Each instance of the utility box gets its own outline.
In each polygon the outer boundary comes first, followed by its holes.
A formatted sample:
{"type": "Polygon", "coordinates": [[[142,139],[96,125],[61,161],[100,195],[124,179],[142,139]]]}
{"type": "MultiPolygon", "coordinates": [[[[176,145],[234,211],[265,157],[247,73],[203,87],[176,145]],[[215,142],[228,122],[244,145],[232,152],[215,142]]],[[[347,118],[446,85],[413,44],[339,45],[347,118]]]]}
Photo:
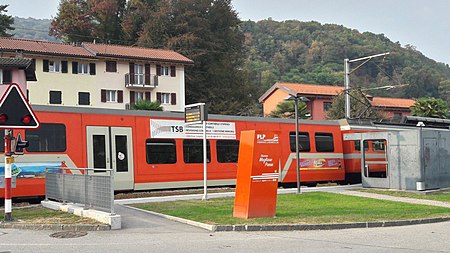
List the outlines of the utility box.
{"type": "Polygon", "coordinates": [[[447,130],[423,129],[382,132],[357,133],[347,134],[344,135],[344,141],[360,141],[361,147],[369,142],[384,140],[386,144],[385,149],[386,159],[382,161],[369,160],[373,154],[363,148],[361,151],[361,174],[363,187],[369,187],[395,189],[402,190],[416,190],[418,191],[450,187],[450,132],[447,130]],[[372,176],[370,172],[370,167],[379,164],[386,163],[386,173],[381,176],[372,176]]]}

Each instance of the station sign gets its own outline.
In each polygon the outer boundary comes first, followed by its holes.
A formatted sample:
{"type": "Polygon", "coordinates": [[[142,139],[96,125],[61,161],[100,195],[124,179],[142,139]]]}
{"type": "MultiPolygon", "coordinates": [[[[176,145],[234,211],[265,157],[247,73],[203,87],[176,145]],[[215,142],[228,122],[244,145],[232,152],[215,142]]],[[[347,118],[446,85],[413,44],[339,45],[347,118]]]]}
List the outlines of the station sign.
{"type": "MultiPolygon", "coordinates": [[[[151,138],[168,138],[173,139],[177,138],[184,139],[199,139],[203,138],[203,126],[199,124],[193,125],[187,124],[181,120],[170,120],[150,119],[150,134],[151,138]]],[[[236,128],[234,122],[229,122],[207,121],[206,124],[206,134],[208,139],[236,139],[236,128]]]]}
{"type": "Polygon", "coordinates": [[[196,104],[186,105],[185,108],[185,123],[195,124],[196,123],[201,123],[208,120],[208,114],[206,106],[204,103],[198,103],[196,104]]]}

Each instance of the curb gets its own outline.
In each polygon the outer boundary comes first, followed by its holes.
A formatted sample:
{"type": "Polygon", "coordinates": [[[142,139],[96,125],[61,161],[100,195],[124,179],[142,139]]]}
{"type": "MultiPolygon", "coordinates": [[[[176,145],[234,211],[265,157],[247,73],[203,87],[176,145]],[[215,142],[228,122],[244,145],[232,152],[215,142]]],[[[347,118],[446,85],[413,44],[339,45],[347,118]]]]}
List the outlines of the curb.
{"type": "Polygon", "coordinates": [[[363,228],[373,228],[384,227],[403,226],[423,224],[434,223],[441,222],[450,221],[450,217],[446,217],[444,218],[436,218],[413,220],[384,221],[378,222],[368,222],[346,223],[320,224],[300,224],[278,225],[219,225],[215,226],[215,230],[210,230],[213,232],[244,231],[296,231],[319,230],[336,230],[340,229],[363,228]]]}
{"type": "Polygon", "coordinates": [[[163,218],[174,221],[204,229],[213,232],[249,231],[296,231],[319,230],[336,230],[340,229],[363,228],[392,227],[434,223],[450,221],[450,217],[432,218],[424,219],[406,220],[371,222],[340,223],[320,224],[291,224],[257,225],[212,225],[186,219],[141,209],[135,207],[119,204],[122,206],[135,210],[151,214],[163,218]]]}
{"type": "Polygon", "coordinates": [[[104,225],[82,224],[27,224],[15,222],[6,222],[0,221],[0,229],[16,229],[39,230],[53,230],[76,231],[104,231],[111,230],[111,225],[104,225]]]}

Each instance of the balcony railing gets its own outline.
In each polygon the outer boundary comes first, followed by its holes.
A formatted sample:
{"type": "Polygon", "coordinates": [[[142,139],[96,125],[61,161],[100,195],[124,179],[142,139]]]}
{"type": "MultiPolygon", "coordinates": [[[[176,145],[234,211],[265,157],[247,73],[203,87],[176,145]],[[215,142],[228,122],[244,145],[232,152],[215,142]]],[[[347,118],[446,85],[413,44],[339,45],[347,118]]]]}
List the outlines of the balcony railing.
{"type": "Polygon", "coordinates": [[[125,87],[130,88],[156,88],[158,85],[158,76],[156,75],[150,75],[150,79],[148,84],[148,81],[146,84],[145,75],[134,75],[134,79],[133,82],[131,82],[129,73],[128,73],[126,74],[125,75],[125,87]]]}

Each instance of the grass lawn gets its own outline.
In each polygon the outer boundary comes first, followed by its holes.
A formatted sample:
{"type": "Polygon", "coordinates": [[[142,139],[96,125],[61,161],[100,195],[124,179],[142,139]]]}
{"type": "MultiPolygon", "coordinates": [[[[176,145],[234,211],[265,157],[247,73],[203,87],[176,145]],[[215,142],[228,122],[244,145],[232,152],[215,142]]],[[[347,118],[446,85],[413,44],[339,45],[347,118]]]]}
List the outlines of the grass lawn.
{"type": "Polygon", "coordinates": [[[407,192],[401,191],[384,190],[372,189],[361,189],[363,190],[359,190],[359,191],[371,193],[381,194],[393,196],[405,197],[421,199],[432,200],[440,201],[445,202],[450,202],[450,193],[447,192],[443,193],[424,194],[407,192]]]}
{"type": "Polygon", "coordinates": [[[450,209],[446,208],[402,203],[328,193],[315,192],[313,193],[304,193],[300,195],[294,194],[288,194],[278,195],[276,217],[274,218],[257,218],[245,220],[233,217],[234,198],[213,199],[206,201],[197,200],[139,204],[135,204],[131,206],[143,209],[210,224],[228,225],[235,224],[303,224],[337,223],[415,219],[423,218],[446,217],[450,216],[450,209]]]}
{"type": "MultiPolygon", "coordinates": [[[[40,205],[32,205],[34,206],[21,207],[12,209],[12,216],[14,221],[23,223],[32,224],[102,224],[95,220],[81,217],[61,211],[57,211],[43,207],[40,205]]],[[[0,209],[0,220],[4,220],[4,209],[0,209]]]]}

